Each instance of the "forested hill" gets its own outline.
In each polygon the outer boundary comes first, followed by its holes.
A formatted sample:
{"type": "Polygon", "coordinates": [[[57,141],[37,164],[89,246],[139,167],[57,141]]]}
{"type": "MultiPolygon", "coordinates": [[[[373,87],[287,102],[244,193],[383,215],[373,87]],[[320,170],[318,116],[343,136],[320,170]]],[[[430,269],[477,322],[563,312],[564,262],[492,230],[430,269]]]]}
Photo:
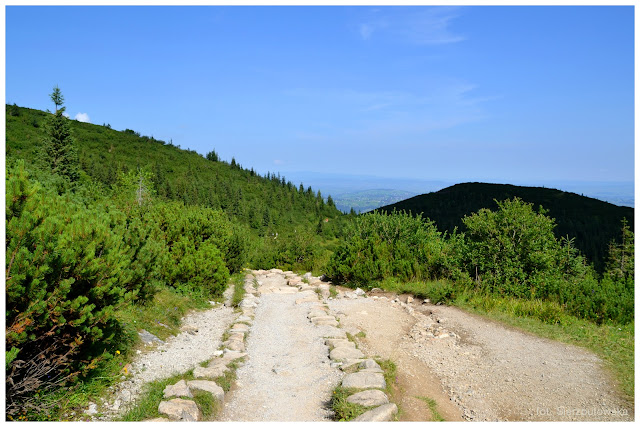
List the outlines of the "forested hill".
{"type": "MultiPolygon", "coordinates": [[[[151,174],[156,194],[160,199],[183,201],[187,205],[197,205],[223,210],[231,217],[247,225],[261,235],[271,234],[295,227],[318,226],[320,219],[341,217],[330,198],[325,202],[321,194],[308,187],[298,186],[275,174],[260,176],[251,169],[244,169],[233,159],[229,162],[219,159],[213,148],[206,158],[194,151],[181,149],[171,143],[141,135],[133,130],[117,131],[106,125],[98,125],[69,120],[73,137],[78,151],[81,171],[90,178],[109,187],[115,184],[120,173],[143,169],[151,174]]],[[[14,106],[6,106],[6,158],[21,158],[32,163],[37,159],[39,149],[46,133],[45,127],[47,112],[14,106]]]]}
{"type": "Polygon", "coordinates": [[[462,218],[484,208],[496,210],[497,206],[494,200],[500,201],[516,197],[533,204],[537,209],[540,205],[547,211],[547,215],[556,219],[555,233],[557,237],[568,236],[575,239],[575,245],[600,271],[608,252],[608,246],[611,240],[620,240],[621,219],[626,218],[633,231],[634,209],[629,207],[622,207],[588,197],[553,189],[502,184],[474,183],[462,183],[431,193],[416,196],[396,203],[381,207],[378,211],[390,212],[394,210],[411,212],[413,214],[421,214],[435,222],[440,231],[452,232],[455,227],[464,232],[462,218]]]}

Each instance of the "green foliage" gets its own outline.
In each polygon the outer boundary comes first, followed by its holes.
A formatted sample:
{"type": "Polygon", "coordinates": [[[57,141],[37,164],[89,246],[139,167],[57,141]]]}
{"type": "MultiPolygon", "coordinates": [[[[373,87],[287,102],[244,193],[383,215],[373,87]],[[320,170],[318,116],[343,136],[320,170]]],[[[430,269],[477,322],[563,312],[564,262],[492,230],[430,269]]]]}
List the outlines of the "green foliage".
{"type": "Polygon", "coordinates": [[[56,106],[56,113],[48,118],[46,126],[46,136],[42,144],[42,159],[49,167],[53,173],[58,174],[67,178],[72,182],[77,181],[79,177],[79,162],[78,155],[67,118],[63,115],[65,108],[57,108],[63,104],[63,98],[58,87],[54,87],[54,91],[50,96],[56,106]]]}
{"type": "MultiPolygon", "coordinates": [[[[554,220],[546,216],[542,207],[537,214],[530,204],[515,198],[498,203],[498,211],[481,210],[463,220],[468,229],[467,236],[469,263],[478,287],[486,293],[534,300],[540,299],[557,303],[573,315],[600,323],[607,321],[625,323],[633,320],[633,279],[629,277],[625,279],[620,275],[620,280],[614,280],[608,272],[599,284],[593,270],[573,245],[573,239],[557,240],[553,234],[554,220]]],[[[632,246],[633,237],[627,231],[626,242],[632,246]]],[[[632,258],[627,250],[626,260],[632,264],[632,258]]]]}
{"type": "Polygon", "coordinates": [[[579,250],[594,266],[598,273],[604,272],[607,255],[607,246],[614,237],[619,244],[619,223],[625,217],[633,230],[634,208],[618,206],[609,203],[567,192],[547,188],[518,186],[502,184],[472,183],[464,183],[445,188],[439,191],[416,196],[378,209],[387,212],[404,210],[427,217],[434,221],[440,231],[452,232],[456,228],[466,233],[462,219],[484,208],[494,209],[494,200],[505,200],[517,197],[536,206],[544,206],[549,216],[555,219],[557,225],[554,229],[555,237],[559,239],[565,236],[575,239],[575,245],[579,250]]]}
{"type": "Polygon", "coordinates": [[[454,248],[447,242],[430,221],[403,213],[394,212],[390,214],[372,213],[355,217],[348,225],[342,242],[335,251],[327,267],[327,273],[335,283],[352,283],[361,286],[371,286],[371,282],[381,280],[387,277],[396,277],[404,280],[433,279],[450,276],[457,269],[454,248]]]}
{"type": "Polygon", "coordinates": [[[8,373],[10,396],[9,408],[18,405],[21,396],[63,380],[92,365],[111,344],[122,338],[114,313],[124,302],[135,298],[142,283],[133,279],[134,274],[128,269],[132,262],[126,245],[117,229],[123,218],[106,206],[85,207],[68,196],[60,196],[48,193],[38,184],[30,180],[23,164],[19,164],[7,172],[6,225],[6,338],[7,346],[19,349],[19,358],[14,360],[8,373]]]}
{"type": "Polygon", "coordinates": [[[559,246],[553,234],[554,220],[545,216],[542,208],[537,214],[530,205],[516,198],[498,203],[498,211],[483,209],[474,214],[462,219],[468,230],[467,234],[471,264],[478,270],[476,280],[486,287],[487,291],[520,297],[534,297],[537,290],[534,284],[542,281],[539,276],[545,276],[556,268],[556,256],[559,246]]]}

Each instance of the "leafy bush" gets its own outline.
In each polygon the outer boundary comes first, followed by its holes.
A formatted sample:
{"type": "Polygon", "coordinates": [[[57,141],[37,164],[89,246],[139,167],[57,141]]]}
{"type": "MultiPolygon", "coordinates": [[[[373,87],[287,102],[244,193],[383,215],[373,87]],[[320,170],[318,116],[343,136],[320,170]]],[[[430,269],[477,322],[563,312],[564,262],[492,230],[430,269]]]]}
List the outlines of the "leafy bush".
{"type": "Polygon", "coordinates": [[[329,262],[326,273],[337,283],[352,283],[362,286],[370,286],[371,281],[379,281],[387,277],[396,277],[404,280],[433,279],[455,275],[454,271],[458,270],[456,249],[445,240],[431,221],[403,213],[394,212],[390,214],[373,213],[357,216],[346,228],[342,243],[337,248],[329,262]]]}

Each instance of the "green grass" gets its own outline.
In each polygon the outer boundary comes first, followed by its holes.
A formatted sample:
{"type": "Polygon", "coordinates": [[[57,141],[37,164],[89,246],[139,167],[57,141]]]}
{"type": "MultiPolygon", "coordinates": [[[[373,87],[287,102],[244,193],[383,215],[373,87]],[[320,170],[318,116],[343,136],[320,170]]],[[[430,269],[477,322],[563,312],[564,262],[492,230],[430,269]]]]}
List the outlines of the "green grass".
{"type": "Polygon", "coordinates": [[[432,417],[432,421],[445,421],[445,420],[437,410],[437,405],[436,401],[430,398],[422,396],[416,396],[416,398],[425,402],[428,406],[430,410],[432,417]]]}
{"type": "Polygon", "coordinates": [[[349,389],[339,386],[334,389],[330,403],[331,408],[334,412],[334,421],[350,421],[367,411],[369,409],[361,405],[351,403],[346,400],[350,395],[360,391],[356,389],[349,389]]]}
{"type": "Polygon", "coordinates": [[[128,410],[118,421],[139,421],[159,417],[158,407],[164,396],[164,390],[166,386],[174,384],[182,379],[193,380],[193,375],[178,374],[165,379],[154,381],[146,384],[143,392],[136,402],[135,406],[128,410]]]}
{"type": "Polygon", "coordinates": [[[336,298],[338,294],[336,287],[334,285],[330,285],[329,292],[331,298],[336,298]]]}
{"type": "Polygon", "coordinates": [[[239,272],[234,274],[231,278],[231,283],[233,283],[234,289],[231,301],[231,305],[238,308],[244,297],[246,292],[244,286],[244,272],[239,272]]]}
{"type": "Polygon", "coordinates": [[[396,382],[397,372],[397,367],[395,363],[390,359],[386,359],[376,358],[376,361],[383,371],[384,378],[386,383],[385,393],[392,399],[395,393],[393,386],[396,382]]]}

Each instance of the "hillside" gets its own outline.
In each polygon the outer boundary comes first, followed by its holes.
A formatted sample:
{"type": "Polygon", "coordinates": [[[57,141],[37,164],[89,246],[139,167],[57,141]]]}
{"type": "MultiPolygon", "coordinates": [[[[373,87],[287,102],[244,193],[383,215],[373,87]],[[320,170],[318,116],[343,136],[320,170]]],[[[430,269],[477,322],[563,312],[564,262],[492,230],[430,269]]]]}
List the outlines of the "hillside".
{"type": "MultiPolygon", "coordinates": [[[[332,203],[325,204],[321,195],[308,187],[297,186],[279,175],[269,174],[264,177],[242,167],[233,159],[229,162],[219,160],[216,155],[206,158],[194,151],[181,149],[171,143],[144,136],[132,130],[116,131],[107,126],[102,126],[70,120],[71,129],[78,149],[81,169],[90,178],[102,184],[107,188],[115,184],[120,173],[144,168],[150,171],[157,196],[162,199],[183,201],[186,205],[197,205],[223,210],[230,216],[261,235],[270,235],[295,226],[306,228],[315,227],[322,218],[338,218],[341,214],[332,203]]],[[[45,133],[44,125],[47,112],[14,106],[7,106],[6,123],[6,159],[21,158],[31,163],[36,161],[38,150],[45,133]]]]}
{"type": "Polygon", "coordinates": [[[588,259],[592,261],[598,270],[602,270],[604,261],[608,252],[608,245],[611,240],[619,240],[621,220],[625,217],[633,230],[634,221],[633,208],[617,206],[609,203],[571,193],[553,189],[517,186],[505,184],[463,183],[442,189],[436,192],[420,195],[392,204],[381,207],[379,211],[387,212],[403,210],[429,218],[435,222],[440,231],[453,231],[454,227],[464,231],[462,218],[483,208],[496,209],[495,199],[499,201],[516,197],[533,204],[536,208],[541,205],[548,211],[547,215],[556,219],[555,233],[557,237],[568,236],[575,239],[575,245],[588,259]]]}

